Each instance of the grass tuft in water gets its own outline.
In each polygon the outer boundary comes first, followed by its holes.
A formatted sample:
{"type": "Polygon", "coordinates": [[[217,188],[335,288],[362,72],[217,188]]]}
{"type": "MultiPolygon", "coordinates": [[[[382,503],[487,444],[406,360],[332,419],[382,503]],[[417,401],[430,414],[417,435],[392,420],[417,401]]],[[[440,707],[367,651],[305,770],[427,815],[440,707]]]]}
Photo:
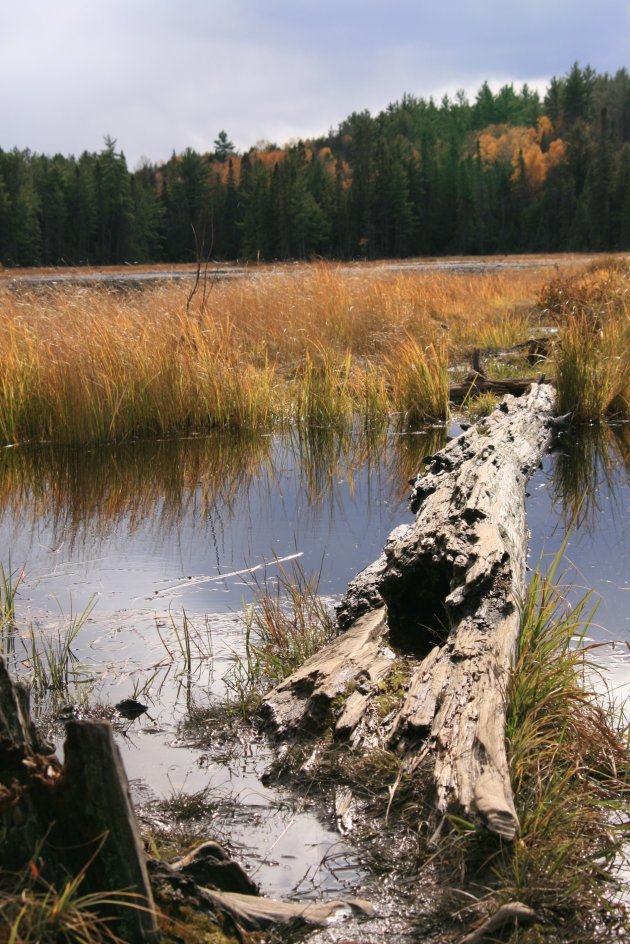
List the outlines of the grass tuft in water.
{"type": "Polygon", "coordinates": [[[89,617],[96,603],[94,596],[82,612],[74,617],[71,611],[62,628],[58,628],[55,634],[48,635],[44,632],[37,633],[31,623],[28,638],[24,643],[28,662],[31,670],[33,690],[38,694],[50,693],[54,696],[66,695],[70,685],[76,681],[81,672],[76,670],[77,657],[73,651],[72,646],[77,636],[89,617]]]}
{"type": "Polygon", "coordinates": [[[415,427],[429,421],[445,421],[449,415],[449,386],[447,350],[443,345],[436,348],[432,343],[424,347],[409,336],[396,350],[395,357],[390,357],[387,362],[387,368],[394,408],[402,414],[404,427],[415,427]]]}
{"type": "Polygon", "coordinates": [[[279,563],[275,589],[270,591],[268,583],[262,586],[256,585],[254,602],[245,610],[245,656],[235,656],[234,663],[225,680],[231,700],[243,718],[248,718],[259,706],[263,696],[333,638],[335,631],[334,616],[318,592],[320,573],[308,577],[298,563],[292,562],[290,569],[279,563]]]}
{"type": "Polygon", "coordinates": [[[156,630],[167,656],[171,663],[177,663],[181,665],[178,675],[191,673],[195,662],[211,662],[213,658],[213,649],[211,625],[208,616],[204,621],[204,628],[200,629],[189,617],[183,609],[180,624],[169,607],[169,621],[171,632],[171,638],[167,639],[160,630],[159,624],[156,619],[156,630]]]}

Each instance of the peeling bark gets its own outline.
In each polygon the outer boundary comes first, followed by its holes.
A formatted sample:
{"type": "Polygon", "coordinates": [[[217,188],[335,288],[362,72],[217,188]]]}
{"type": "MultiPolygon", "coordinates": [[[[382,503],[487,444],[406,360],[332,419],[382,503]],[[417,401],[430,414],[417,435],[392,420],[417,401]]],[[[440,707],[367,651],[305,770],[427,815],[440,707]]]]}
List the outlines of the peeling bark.
{"type": "Polygon", "coordinates": [[[528,535],[525,518],[525,486],[549,445],[555,393],[549,385],[534,385],[528,395],[518,399],[508,396],[491,416],[468,430],[425,462],[428,469],[414,481],[411,505],[416,521],[391,533],[382,556],[352,582],[338,612],[339,626],[346,631],[266,697],[265,708],[270,725],[280,737],[320,729],[328,723],[358,746],[364,737],[368,710],[397,653],[413,658],[415,669],[398,709],[385,723],[385,742],[400,753],[410,770],[429,757],[432,763],[436,810],[440,815],[454,809],[474,817],[504,839],[513,839],[519,829],[510,784],[505,743],[505,693],[520,628],[518,602],[524,591],[528,535]]]}

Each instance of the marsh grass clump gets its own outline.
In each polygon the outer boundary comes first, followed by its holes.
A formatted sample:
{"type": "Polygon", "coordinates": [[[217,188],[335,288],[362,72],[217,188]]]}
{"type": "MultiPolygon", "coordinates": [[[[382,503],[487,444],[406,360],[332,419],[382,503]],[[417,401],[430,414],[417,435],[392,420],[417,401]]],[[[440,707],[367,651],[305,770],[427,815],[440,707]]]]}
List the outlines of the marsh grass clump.
{"type": "Polygon", "coordinates": [[[337,360],[324,349],[320,347],[313,352],[306,351],[303,363],[298,369],[294,377],[295,393],[295,416],[308,426],[347,427],[351,421],[354,410],[354,400],[351,383],[352,369],[352,358],[349,352],[337,360]]]}
{"type": "Polygon", "coordinates": [[[132,292],[113,287],[56,285],[41,289],[0,286],[0,341],[4,353],[0,367],[0,440],[6,443],[43,442],[73,444],[133,441],[138,438],[173,436],[219,428],[237,431],[266,431],[284,423],[327,424],[338,427],[357,414],[369,423],[393,410],[434,418],[446,415],[441,364],[473,346],[509,346],[528,337],[529,310],[541,275],[533,270],[509,273],[459,273],[395,271],[324,264],[272,269],[244,278],[214,283],[211,291],[191,296],[187,286],[166,282],[132,292]]]}
{"type": "Polygon", "coordinates": [[[396,410],[402,414],[402,424],[406,427],[414,427],[430,421],[445,421],[449,414],[449,387],[448,362],[445,346],[435,347],[432,343],[424,347],[409,336],[396,350],[395,358],[390,356],[387,361],[387,371],[392,393],[392,401],[396,410]]]}
{"type": "Polygon", "coordinates": [[[24,570],[13,571],[11,567],[10,557],[6,570],[3,564],[0,564],[0,656],[4,658],[8,665],[15,663],[16,643],[18,634],[15,619],[15,602],[18,589],[24,577],[24,570]]]}
{"type": "Polygon", "coordinates": [[[333,638],[336,629],[334,617],[323,598],[318,594],[319,574],[307,576],[298,563],[294,562],[289,570],[277,562],[278,574],[274,589],[270,591],[268,584],[254,586],[255,599],[245,612],[245,656],[235,656],[233,665],[225,680],[231,700],[243,718],[248,718],[259,706],[263,696],[333,638]]]}
{"type": "Polygon", "coordinates": [[[61,613],[61,622],[52,630],[30,624],[25,633],[16,622],[16,599],[19,588],[24,578],[24,570],[12,571],[10,561],[7,568],[0,564],[0,655],[13,673],[27,679],[36,697],[51,696],[53,700],[67,693],[71,685],[86,679],[88,673],[85,667],[80,666],[72,645],[93,611],[96,601],[94,596],[79,615],[74,613],[71,606],[68,616],[61,613]]]}
{"type": "Polygon", "coordinates": [[[557,375],[558,403],[558,413],[572,412],[574,422],[598,422],[610,415],[627,416],[630,410],[630,306],[625,319],[618,317],[599,328],[594,326],[591,318],[584,314],[569,316],[563,330],[561,341],[555,359],[557,375]]]}
{"type": "Polygon", "coordinates": [[[58,888],[42,879],[35,864],[31,863],[29,869],[14,875],[4,872],[0,876],[0,940],[9,944],[43,944],[50,942],[62,944],[125,944],[115,929],[116,915],[128,909],[137,909],[142,907],[136,894],[124,890],[104,893],[83,893],[81,887],[85,877],[85,868],[58,888]]]}
{"type": "Polygon", "coordinates": [[[20,585],[24,577],[24,569],[17,571],[12,571],[10,556],[6,570],[4,564],[0,564],[0,624],[3,626],[14,623],[15,618],[15,602],[17,593],[20,585]]]}
{"type": "MultiPolygon", "coordinates": [[[[0,876],[0,941],[7,944],[126,944],[129,936],[122,937],[117,926],[129,909],[147,911],[137,895],[133,891],[95,892],[82,892],[85,870],[58,887],[43,880],[35,864],[31,863],[30,867],[22,873],[11,874],[4,871],[0,876]]],[[[182,903],[181,898],[161,885],[154,886],[155,913],[161,944],[234,944],[236,937],[220,927],[220,919],[182,903]]]]}
{"type": "Polygon", "coordinates": [[[556,347],[555,360],[559,413],[573,412],[574,422],[598,422],[608,415],[628,417],[630,410],[630,265],[627,261],[602,259],[583,272],[568,276],[558,276],[540,290],[538,300],[543,316],[554,320],[560,326],[560,344],[556,347]]]}
{"type": "Polygon", "coordinates": [[[156,809],[181,823],[205,819],[210,820],[217,805],[217,800],[213,798],[209,786],[193,792],[173,790],[170,797],[159,801],[155,805],[156,809]]]}
{"type": "Polygon", "coordinates": [[[630,913],[617,899],[616,878],[630,834],[630,742],[617,708],[593,692],[593,648],[584,644],[584,638],[595,611],[588,594],[572,607],[555,581],[557,559],[547,576],[535,572],[522,608],[522,635],[508,696],[507,732],[513,788],[522,829],[510,855],[503,855],[497,866],[497,878],[513,897],[526,902],[557,928],[553,934],[523,935],[522,940],[616,941],[622,928],[630,932],[630,913]]]}

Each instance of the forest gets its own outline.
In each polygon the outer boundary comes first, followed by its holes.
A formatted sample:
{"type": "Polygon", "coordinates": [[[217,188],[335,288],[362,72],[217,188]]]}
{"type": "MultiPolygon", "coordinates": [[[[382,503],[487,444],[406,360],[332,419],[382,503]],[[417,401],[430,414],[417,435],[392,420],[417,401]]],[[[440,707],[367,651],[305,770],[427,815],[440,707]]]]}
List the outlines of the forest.
{"type": "Polygon", "coordinates": [[[212,153],[199,153],[189,148],[166,161],[130,169],[115,139],[106,136],[100,153],[45,156],[26,150],[0,150],[0,264],[7,266],[97,265],[215,260],[362,259],[430,255],[630,249],[630,73],[623,67],[612,76],[575,63],[565,76],[551,78],[544,96],[524,85],[518,91],[511,83],[494,92],[486,81],[471,103],[462,91],[439,102],[407,94],[374,117],[367,111],[352,114],[322,137],[281,146],[263,141],[238,155],[225,130],[218,133],[212,153]]]}

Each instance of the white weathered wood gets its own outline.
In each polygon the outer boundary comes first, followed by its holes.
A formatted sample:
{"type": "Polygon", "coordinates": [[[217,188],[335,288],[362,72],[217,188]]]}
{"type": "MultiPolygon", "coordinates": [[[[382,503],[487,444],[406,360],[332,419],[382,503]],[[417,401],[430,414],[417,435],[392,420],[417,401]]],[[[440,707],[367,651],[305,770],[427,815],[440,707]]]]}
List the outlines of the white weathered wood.
{"type": "Polygon", "coordinates": [[[352,898],[318,902],[289,902],[243,894],[220,892],[205,888],[199,890],[200,897],[213,904],[215,909],[229,914],[240,927],[247,931],[261,931],[280,925],[292,924],[320,927],[354,915],[369,917],[374,914],[373,906],[364,899],[352,898]]]}
{"type": "MultiPolygon", "coordinates": [[[[373,610],[356,620],[352,628],[305,662],[293,675],[276,687],[263,703],[263,713],[278,735],[299,731],[318,730],[331,720],[331,705],[336,699],[369,692],[383,676],[395,655],[382,642],[388,630],[383,605],[379,609],[373,610]]],[[[348,730],[348,719],[353,713],[353,702],[351,697],[338,721],[344,730],[348,730]]]]}
{"type": "Polygon", "coordinates": [[[427,471],[415,480],[412,500],[415,522],[392,533],[382,556],[353,581],[340,608],[340,623],[351,628],[265,698],[266,712],[277,732],[284,735],[329,719],[332,700],[337,699],[337,732],[356,734],[369,705],[389,667],[382,659],[394,647],[416,656],[416,665],[407,692],[387,731],[387,742],[402,754],[409,769],[431,756],[438,813],[455,809],[480,819],[489,829],[505,839],[514,838],[518,825],[512,797],[505,745],[505,693],[520,628],[518,602],[524,591],[528,535],[525,517],[525,486],[550,442],[555,393],[550,385],[534,385],[530,393],[518,399],[509,395],[489,418],[471,428],[427,461],[427,471]],[[355,683],[352,693],[345,688],[352,679],[355,683]],[[338,703],[345,692],[346,701],[340,709],[338,703]],[[360,684],[362,665],[366,682],[360,684]]]}
{"type": "Polygon", "coordinates": [[[541,920],[535,911],[528,906],[518,901],[514,901],[502,905],[495,913],[485,920],[476,928],[461,940],[459,944],[479,944],[490,939],[490,935],[494,935],[509,925],[530,925],[541,920]]]}

